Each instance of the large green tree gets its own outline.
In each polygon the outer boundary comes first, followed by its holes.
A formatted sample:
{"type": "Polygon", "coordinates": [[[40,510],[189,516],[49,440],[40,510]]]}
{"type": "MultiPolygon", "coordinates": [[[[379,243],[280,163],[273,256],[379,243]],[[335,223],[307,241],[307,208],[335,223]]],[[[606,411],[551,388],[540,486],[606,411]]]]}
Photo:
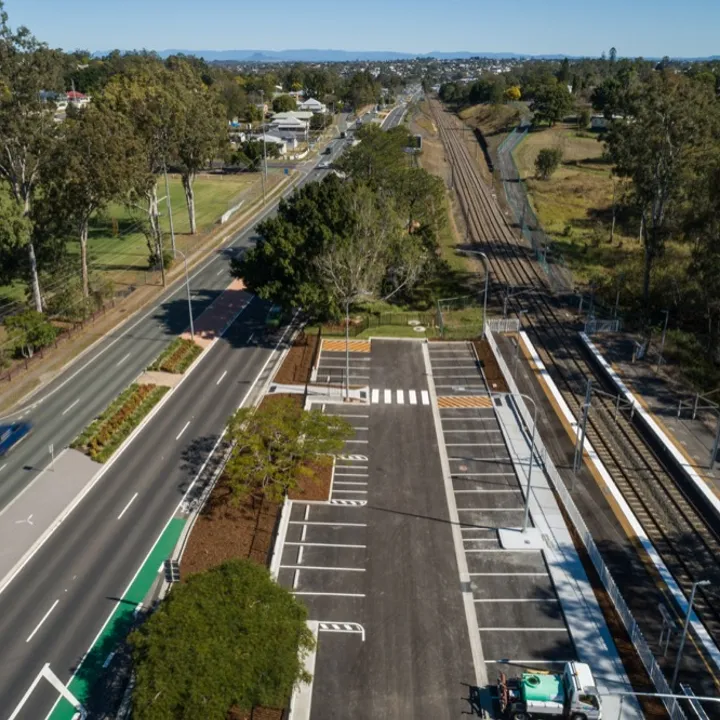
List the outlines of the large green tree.
{"type": "Polygon", "coordinates": [[[296,488],[302,480],[312,480],[316,474],[312,465],[329,461],[329,455],[341,452],[345,442],[353,433],[352,426],[340,416],[325,414],[319,409],[307,411],[291,398],[269,398],[258,408],[241,408],[230,419],[227,430],[228,437],[233,444],[232,452],[225,469],[225,475],[235,496],[242,497],[258,493],[275,502],[281,502],[287,493],[296,488]]]}
{"type": "Polygon", "coordinates": [[[277,113],[296,110],[297,106],[297,103],[294,97],[290,95],[279,95],[272,100],[272,110],[277,113]]]}
{"type": "Polygon", "coordinates": [[[142,170],[141,148],[135,138],[131,124],[124,116],[105,107],[91,105],[63,124],[61,141],[45,170],[46,198],[58,217],[65,216],[73,228],[80,245],[80,256],[82,291],[84,298],[89,296],[88,249],[88,236],[91,217],[114,200],[123,200],[137,183],[142,170]]]}
{"type": "Polygon", "coordinates": [[[249,561],[233,560],[208,571],[190,576],[186,582],[176,586],[145,623],[130,636],[135,672],[132,706],[134,720],[225,720],[231,707],[246,711],[257,705],[283,708],[297,682],[310,680],[303,668],[304,656],[314,648],[314,638],[306,623],[308,609],[289,592],[271,579],[266,569],[249,561]]]}
{"type": "Polygon", "coordinates": [[[607,145],[618,176],[630,178],[633,201],[642,218],[642,237],[644,248],[644,261],[642,290],[644,305],[648,306],[652,268],[664,249],[668,237],[677,229],[681,211],[698,161],[711,151],[715,141],[712,136],[713,118],[717,117],[717,101],[712,91],[704,84],[694,82],[668,71],[655,73],[621,102],[626,109],[626,118],[614,122],[607,134],[607,145]]]}
{"type": "Polygon", "coordinates": [[[573,100],[566,84],[556,81],[549,81],[541,85],[536,89],[533,107],[535,119],[540,122],[547,122],[551,125],[554,125],[565,117],[573,108],[573,100]]]}
{"type": "MultiPolygon", "coordinates": [[[[56,89],[60,80],[58,76],[58,54],[39,42],[24,26],[14,30],[8,25],[8,16],[0,1],[0,178],[6,182],[13,198],[26,218],[31,217],[31,206],[39,184],[41,170],[52,154],[56,135],[56,124],[53,119],[54,103],[43,101],[41,92],[56,89]]],[[[33,306],[38,312],[43,310],[43,298],[40,286],[37,249],[32,235],[23,234],[26,263],[12,263],[25,268],[30,282],[33,306]]]]}

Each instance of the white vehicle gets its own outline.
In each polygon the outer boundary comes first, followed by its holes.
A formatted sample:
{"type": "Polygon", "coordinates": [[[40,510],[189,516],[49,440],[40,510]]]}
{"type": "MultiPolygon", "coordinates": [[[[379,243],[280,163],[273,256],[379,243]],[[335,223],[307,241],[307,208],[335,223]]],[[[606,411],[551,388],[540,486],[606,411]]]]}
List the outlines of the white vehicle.
{"type": "Polygon", "coordinates": [[[498,699],[503,717],[516,720],[531,720],[531,718],[544,718],[557,717],[572,720],[600,720],[602,716],[600,697],[590,668],[586,663],[570,662],[565,664],[562,674],[542,673],[525,673],[518,679],[509,679],[502,673],[497,684],[498,699]]]}

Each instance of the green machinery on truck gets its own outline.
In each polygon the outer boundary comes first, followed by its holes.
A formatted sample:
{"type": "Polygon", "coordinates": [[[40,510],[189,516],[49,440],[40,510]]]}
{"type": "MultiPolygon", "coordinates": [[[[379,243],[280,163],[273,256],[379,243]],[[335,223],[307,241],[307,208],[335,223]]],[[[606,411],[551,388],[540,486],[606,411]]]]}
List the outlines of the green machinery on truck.
{"type": "Polygon", "coordinates": [[[502,673],[499,678],[497,688],[500,709],[504,717],[516,720],[529,720],[533,718],[561,717],[571,720],[599,720],[602,716],[600,697],[590,668],[586,663],[567,662],[562,673],[523,673],[521,677],[509,679],[502,673]]]}

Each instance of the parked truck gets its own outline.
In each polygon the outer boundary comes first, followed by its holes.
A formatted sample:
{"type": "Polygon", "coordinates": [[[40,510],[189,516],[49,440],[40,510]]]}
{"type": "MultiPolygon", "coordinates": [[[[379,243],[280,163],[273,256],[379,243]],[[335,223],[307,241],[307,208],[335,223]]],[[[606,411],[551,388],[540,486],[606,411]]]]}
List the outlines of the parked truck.
{"type": "Polygon", "coordinates": [[[557,717],[572,720],[600,720],[602,716],[600,697],[590,667],[585,663],[567,662],[561,674],[539,672],[525,673],[519,678],[508,679],[504,674],[500,675],[497,686],[498,700],[503,717],[516,720],[557,717]]]}

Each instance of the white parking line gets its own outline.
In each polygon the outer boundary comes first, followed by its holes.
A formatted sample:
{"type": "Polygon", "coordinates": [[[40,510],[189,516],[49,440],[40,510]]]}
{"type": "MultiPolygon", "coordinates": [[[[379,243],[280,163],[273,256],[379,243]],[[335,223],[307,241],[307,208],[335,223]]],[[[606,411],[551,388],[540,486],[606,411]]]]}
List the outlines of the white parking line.
{"type": "Polygon", "coordinates": [[[362,593],[344,593],[322,592],[313,592],[293,591],[293,595],[316,596],[321,596],[344,597],[355,597],[364,598],[366,594],[362,593]]]}
{"type": "Polygon", "coordinates": [[[331,415],[335,417],[348,418],[357,418],[368,419],[370,415],[356,414],[334,413],[328,411],[324,413],[327,415],[331,415]]]}
{"type": "MultiPolygon", "coordinates": [[[[478,417],[443,417],[442,422],[443,424],[450,421],[455,421],[466,422],[470,421],[485,422],[488,418],[478,417]]],[[[440,408],[440,410],[464,410],[470,408],[440,408]]],[[[478,410],[491,409],[493,408],[471,408],[474,410],[478,410]]]]}
{"type": "Polygon", "coordinates": [[[180,438],[189,425],[190,424],[190,420],[188,420],[179,433],[176,437],[176,441],[180,438]]]}
{"type": "Polygon", "coordinates": [[[369,482],[365,481],[335,481],[333,485],[352,486],[367,486],[369,482]]]}
{"type": "Polygon", "coordinates": [[[385,389],[384,392],[384,403],[387,404],[391,404],[392,402],[392,391],[389,389],[385,389]]]}
{"type": "Polygon", "coordinates": [[[519,490],[515,489],[503,489],[499,490],[493,489],[489,490],[485,489],[460,489],[458,490],[454,490],[455,494],[471,493],[490,494],[509,494],[518,493],[519,495],[519,490]]]}
{"type": "Polygon", "coordinates": [[[345,523],[322,521],[312,521],[302,520],[296,521],[290,520],[289,524],[316,526],[324,526],[347,527],[367,527],[367,523],[345,523]]]}
{"type": "Polygon", "coordinates": [[[364,490],[348,490],[334,489],[332,494],[367,494],[368,491],[364,490]]]}
{"type": "Polygon", "coordinates": [[[126,360],[130,357],[131,353],[128,353],[116,363],[116,367],[120,365],[126,360]]]}
{"type": "Polygon", "coordinates": [[[295,565],[280,565],[280,568],[291,569],[330,571],[366,572],[365,568],[332,567],[317,566],[295,565]]]}
{"type": "Polygon", "coordinates": [[[346,443],[369,444],[367,443],[370,441],[366,440],[353,439],[351,440],[346,440],[346,443]]]}
{"type": "Polygon", "coordinates": [[[226,376],[228,371],[226,371],[228,370],[224,371],[218,380],[217,379],[216,385],[219,385],[225,377],[226,376]]]}
{"type": "Polygon", "coordinates": [[[397,403],[400,404],[404,404],[404,392],[401,388],[396,391],[396,395],[397,403]]]}
{"type": "Polygon", "coordinates": [[[530,628],[512,627],[479,627],[478,629],[482,632],[527,632],[559,632],[568,633],[568,630],[564,627],[534,627],[530,628]]]}
{"type": "Polygon", "coordinates": [[[421,391],[421,396],[422,404],[425,405],[429,405],[430,403],[429,395],[428,391],[424,390],[421,391]]]}
{"type": "Polygon", "coordinates": [[[353,473],[339,472],[335,472],[335,476],[338,477],[369,477],[369,473],[353,473]]]}
{"type": "Polygon", "coordinates": [[[513,477],[516,475],[513,473],[492,473],[470,472],[460,472],[458,473],[452,473],[450,477],[501,477],[499,476],[507,477],[513,477]]]}
{"type": "Polygon", "coordinates": [[[138,492],[136,492],[132,497],[124,508],[118,516],[117,519],[120,520],[125,513],[133,502],[137,497],[138,496],[138,492]]]}
{"type": "Polygon", "coordinates": [[[518,508],[457,508],[458,512],[521,512],[525,510],[522,506],[518,508]]]}
{"type": "Polygon", "coordinates": [[[485,664],[510,664],[525,665],[538,664],[542,665],[549,664],[565,665],[569,662],[574,662],[574,659],[564,660],[533,660],[517,659],[513,658],[511,659],[503,658],[505,659],[489,660],[485,660],[485,664]]]}
{"type": "Polygon", "coordinates": [[[474,603],[520,603],[543,602],[550,602],[559,603],[558,598],[485,598],[481,599],[475,598],[474,603]]]}
{"type": "Polygon", "coordinates": [[[470,572],[470,576],[495,577],[509,577],[513,576],[524,577],[547,577],[547,572],[487,572],[489,573],[481,572],[470,572]]]}
{"type": "Polygon", "coordinates": [[[503,447],[506,445],[503,443],[487,443],[471,442],[469,443],[445,443],[446,447],[503,447]]]}
{"type": "Polygon", "coordinates": [[[409,401],[411,405],[416,405],[417,403],[417,395],[415,390],[409,390],[408,393],[409,401]]]}
{"type": "Polygon", "coordinates": [[[337,468],[344,469],[348,469],[359,470],[368,469],[368,465],[336,465],[336,470],[337,468]]]}
{"type": "Polygon", "coordinates": [[[46,620],[58,604],[59,603],[59,599],[57,599],[50,608],[45,614],[35,628],[27,638],[25,643],[29,643],[30,641],[38,631],[42,625],[46,620]]]}
{"type": "Polygon", "coordinates": [[[498,429],[443,429],[443,433],[499,433],[502,431],[498,429]]]}
{"type": "Polygon", "coordinates": [[[284,544],[288,546],[309,547],[325,547],[346,548],[365,549],[367,545],[349,544],[323,543],[302,542],[287,542],[284,544]]]}
{"type": "Polygon", "coordinates": [[[76,400],[69,406],[63,411],[61,415],[63,416],[67,413],[80,402],[79,398],[76,400]]]}
{"type": "Polygon", "coordinates": [[[372,404],[377,404],[379,401],[379,390],[377,389],[373,389],[371,393],[371,400],[372,404]]]}

